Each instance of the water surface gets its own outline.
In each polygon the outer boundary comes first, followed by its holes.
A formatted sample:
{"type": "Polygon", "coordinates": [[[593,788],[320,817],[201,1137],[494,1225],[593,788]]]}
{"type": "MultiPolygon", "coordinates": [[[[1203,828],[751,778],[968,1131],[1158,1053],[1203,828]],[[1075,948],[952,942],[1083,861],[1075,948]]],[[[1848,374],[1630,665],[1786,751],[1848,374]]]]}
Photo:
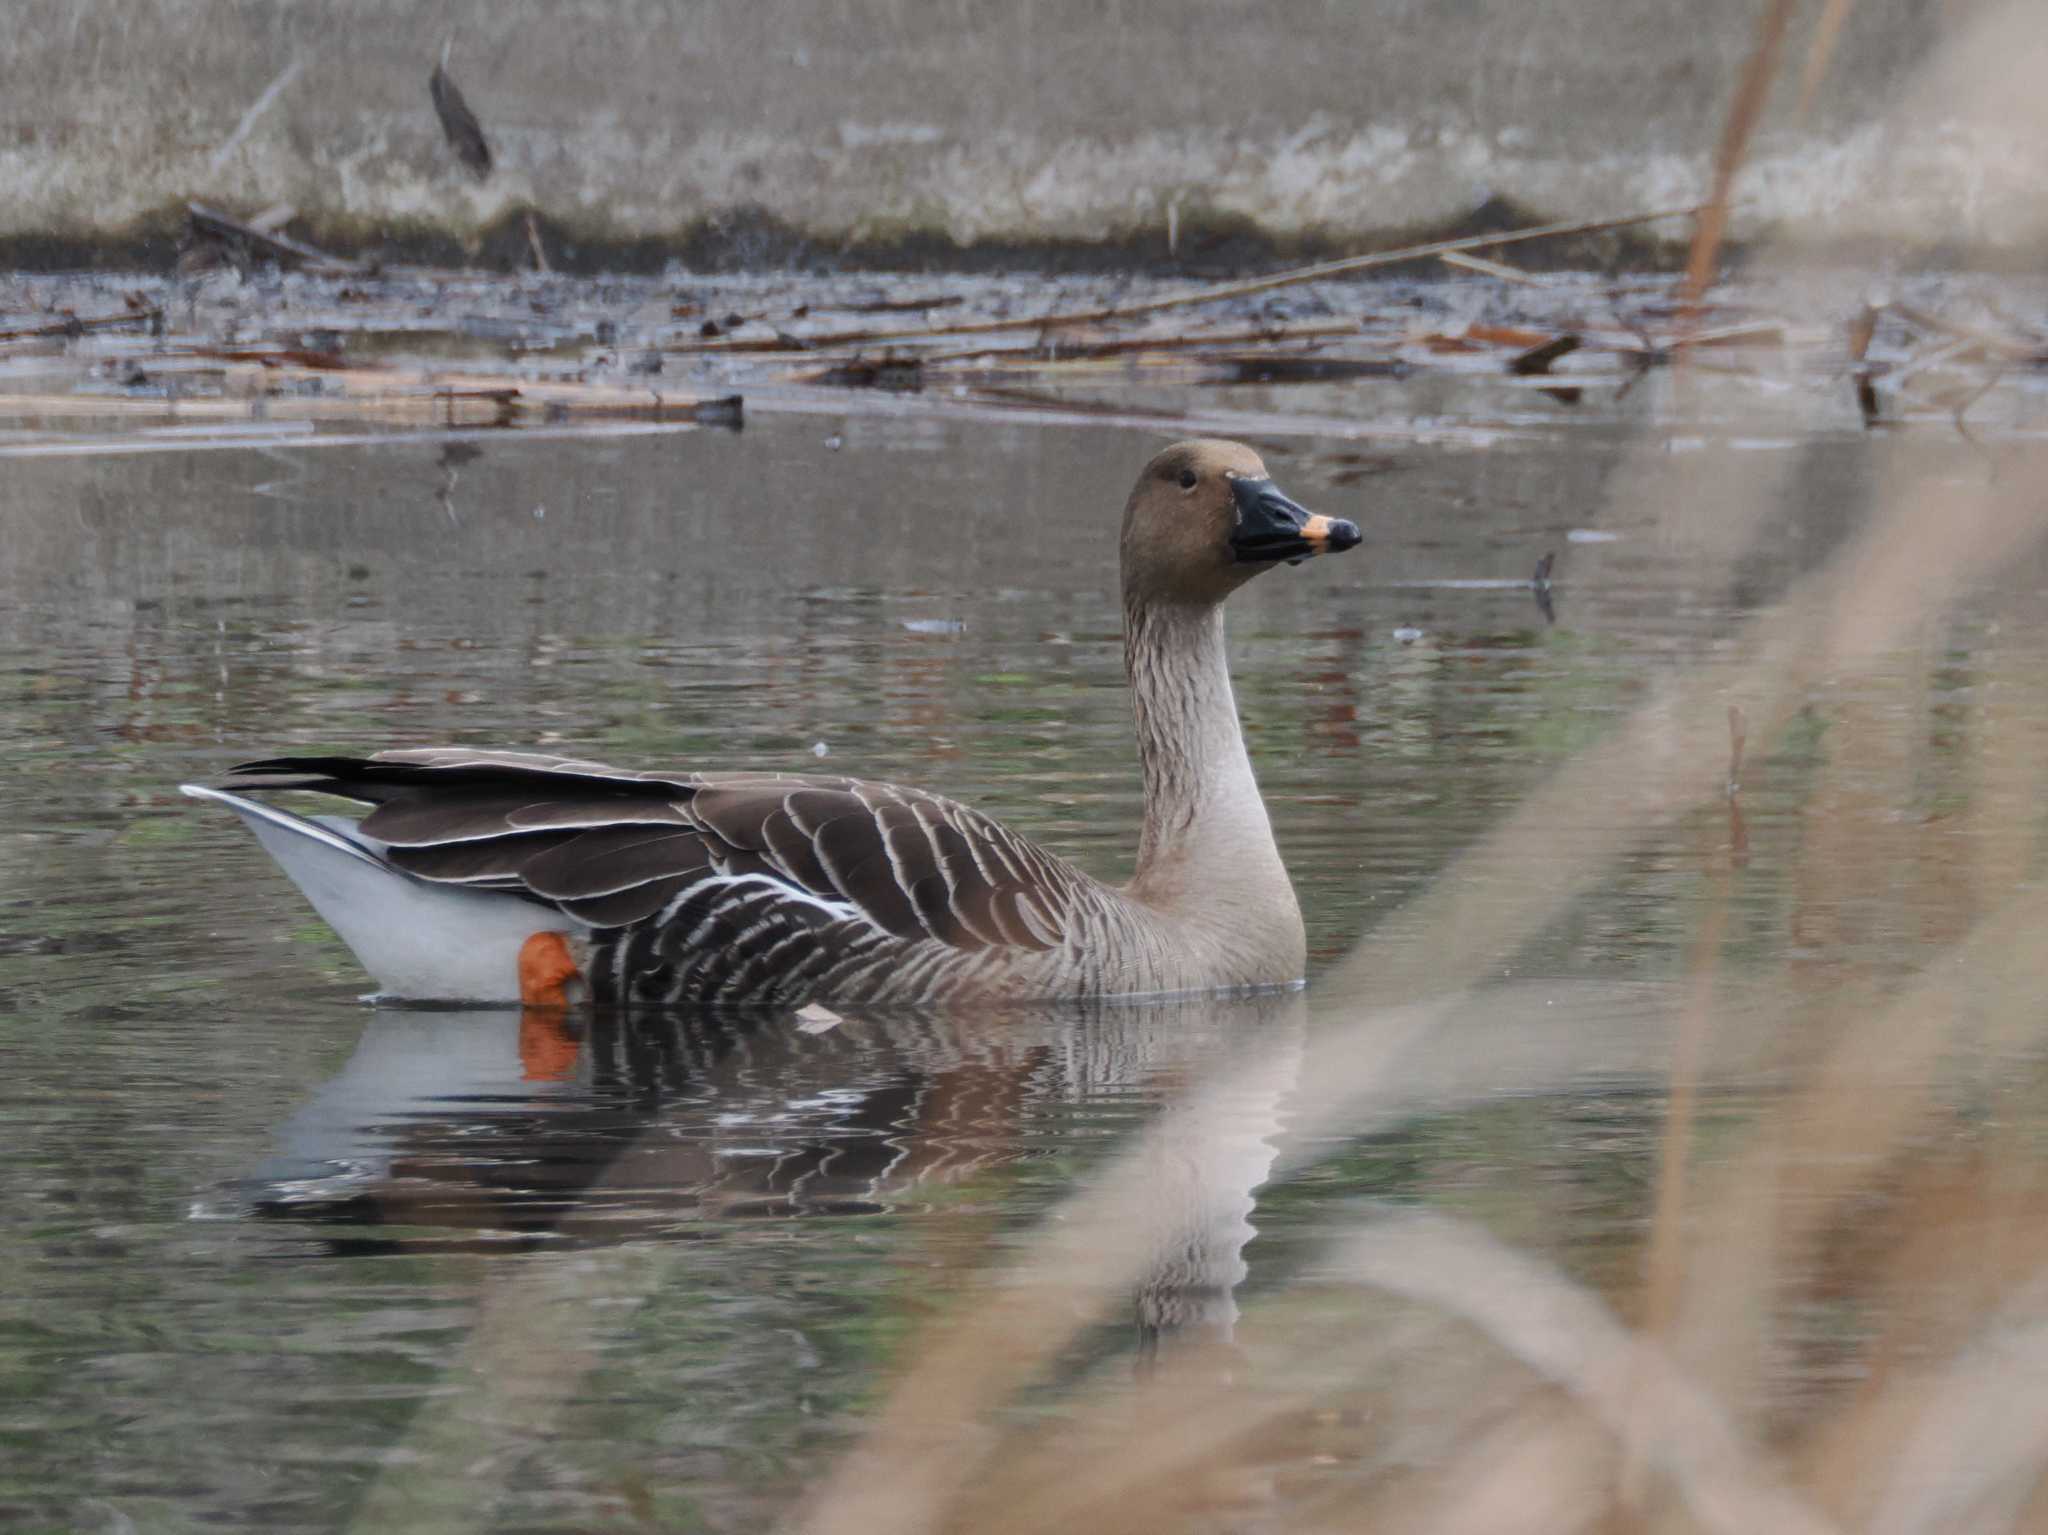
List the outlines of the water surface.
{"type": "MultiPolygon", "coordinates": [[[[813,1033],[788,1020],[632,1019],[574,1031],[512,1013],[369,1009],[354,965],[232,818],[178,798],[175,784],[268,752],[448,743],[546,747],[625,762],[892,775],[968,799],[1107,877],[1128,870],[1139,811],[1113,596],[1115,515],[1158,434],[1118,427],[801,414],[756,416],[747,429],[537,441],[514,436],[14,461],[0,498],[0,1116],[10,1153],[0,1260],[0,1513],[23,1528],[483,1528],[760,1527],[853,1438],[924,1323],[976,1299],[983,1274],[1224,1052],[1264,1046],[1161,1172],[1159,1251],[1061,1369],[1112,1374],[1182,1339],[1224,1336],[1240,1306],[1289,1291],[1360,1200],[1413,1200],[1480,1214],[1584,1277],[1626,1271],[1648,1216],[1661,1089],[1668,995],[1711,881],[1734,868],[1726,949],[1744,969],[1896,975],[1956,935],[1939,903],[1884,897],[1903,859],[1941,859],[1943,819],[1965,800],[1986,685],[2038,663],[2043,567],[2032,555],[1746,766],[1739,834],[1720,805],[1657,832],[1518,959],[1512,980],[1620,988],[1593,1071],[1469,1076],[1387,1120],[1299,1148],[1264,1192],[1309,1023],[1303,999],[845,1022],[813,1033]],[[1816,781],[1861,832],[1814,813],[1816,781]]],[[[1854,535],[1884,467],[1856,429],[1772,442],[1713,419],[1665,427],[1708,479],[1759,453],[1797,453],[1800,494],[1723,579],[1714,528],[1667,530],[1605,506],[1631,434],[1666,407],[1642,401],[1578,418],[1480,414],[1497,436],[1358,441],[1276,434],[1267,462],[1291,494],[1366,529],[1359,552],[1263,577],[1231,607],[1232,656],[1253,754],[1322,973],[1534,787],[1854,535]],[[1525,581],[1555,551],[1550,613],[1525,581]]],[[[1959,478],[1986,472],[1968,443],[1930,444],[1959,478]]],[[[2010,728],[2040,729],[2040,692],[2010,692],[2010,728]]],[[[1782,1077],[1723,1084],[1730,1117],[1782,1077]]]]}

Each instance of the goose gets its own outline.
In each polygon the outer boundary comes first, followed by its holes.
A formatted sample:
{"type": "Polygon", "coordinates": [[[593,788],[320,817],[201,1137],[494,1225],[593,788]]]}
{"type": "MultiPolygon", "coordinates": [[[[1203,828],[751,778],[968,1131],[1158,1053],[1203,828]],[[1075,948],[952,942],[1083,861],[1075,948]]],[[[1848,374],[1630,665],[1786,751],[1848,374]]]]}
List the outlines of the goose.
{"type": "Polygon", "coordinates": [[[959,802],[896,783],[766,772],[635,771],[541,753],[449,748],[390,750],[370,756],[287,756],[246,763],[186,793],[233,808],[390,999],[576,1005],[753,1005],[778,1009],[1134,996],[1299,985],[1306,964],[1303,921],[1245,750],[1226,662],[1222,603],[1259,572],[1360,543],[1355,523],[1311,513],[1281,492],[1252,448],[1223,440],[1188,440],[1161,450],[1142,470],[1124,508],[1119,547],[1125,650],[1145,790],[1134,877],[1114,888],[959,802]],[[288,790],[321,792],[372,807],[359,819],[301,816],[253,796],[288,790]]]}

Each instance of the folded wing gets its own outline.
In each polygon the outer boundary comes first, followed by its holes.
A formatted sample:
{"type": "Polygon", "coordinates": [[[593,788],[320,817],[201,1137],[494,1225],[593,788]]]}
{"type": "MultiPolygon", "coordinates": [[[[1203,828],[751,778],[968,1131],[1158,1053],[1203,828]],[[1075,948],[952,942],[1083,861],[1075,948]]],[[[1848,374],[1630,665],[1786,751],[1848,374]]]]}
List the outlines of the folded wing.
{"type": "Polygon", "coordinates": [[[687,922],[710,942],[725,930],[783,906],[824,944],[831,926],[845,920],[905,941],[929,940],[956,950],[1056,948],[1095,887],[1081,872],[959,803],[917,790],[845,778],[628,772],[589,762],[540,754],[433,749],[354,757],[292,757],[244,764],[221,787],[239,791],[314,790],[372,805],[357,829],[394,864],[421,879],[523,895],[600,929],[687,922]]]}

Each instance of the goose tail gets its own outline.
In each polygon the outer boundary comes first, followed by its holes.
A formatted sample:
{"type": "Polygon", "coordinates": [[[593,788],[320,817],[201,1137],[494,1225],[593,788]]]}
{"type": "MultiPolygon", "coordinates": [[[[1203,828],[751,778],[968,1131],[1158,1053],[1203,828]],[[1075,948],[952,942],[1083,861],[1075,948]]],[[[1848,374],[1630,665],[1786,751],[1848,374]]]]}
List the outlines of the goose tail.
{"type": "Polygon", "coordinates": [[[536,933],[552,931],[580,937],[587,929],[557,909],[513,892],[469,889],[421,880],[396,867],[384,854],[384,845],[358,831],[353,821],[337,817],[306,817],[230,791],[189,783],[179,787],[190,797],[219,803],[234,811],[376,982],[382,997],[417,1001],[518,1002],[521,995],[521,950],[536,933]]]}

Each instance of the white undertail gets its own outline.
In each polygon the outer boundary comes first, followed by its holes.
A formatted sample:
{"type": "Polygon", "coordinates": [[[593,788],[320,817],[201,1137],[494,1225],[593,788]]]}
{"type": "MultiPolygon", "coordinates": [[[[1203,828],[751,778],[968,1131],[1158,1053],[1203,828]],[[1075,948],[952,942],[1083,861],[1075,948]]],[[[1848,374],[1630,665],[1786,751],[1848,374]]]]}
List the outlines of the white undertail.
{"type": "Polygon", "coordinates": [[[472,890],[418,879],[393,866],[382,855],[380,844],[354,833],[352,823],[336,818],[312,819],[233,793],[188,783],[180,788],[191,797],[219,802],[234,810],[376,981],[381,995],[415,1000],[517,1003],[519,947],[534,933],[549,930],[581,934],[586,929],[558,911],[510,893],[472,890]]]}

